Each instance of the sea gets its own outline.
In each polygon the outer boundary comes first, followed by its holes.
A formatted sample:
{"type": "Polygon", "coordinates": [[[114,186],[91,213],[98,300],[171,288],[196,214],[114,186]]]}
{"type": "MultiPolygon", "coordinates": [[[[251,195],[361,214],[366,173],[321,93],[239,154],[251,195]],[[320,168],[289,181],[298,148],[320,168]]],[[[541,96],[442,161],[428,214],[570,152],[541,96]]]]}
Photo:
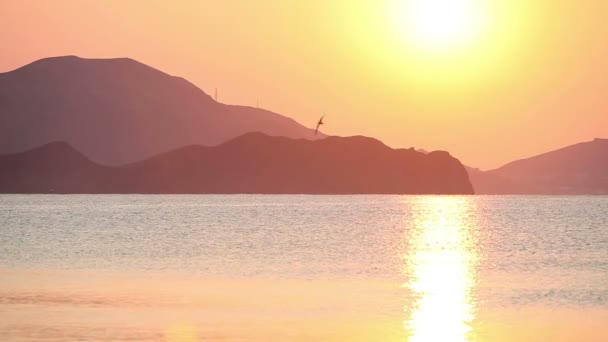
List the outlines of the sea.
{"type": "Polygon", "coordinates": [[[0,341],[435,341],[439,342],[462,341],[496,342],[517,341],[608,341],[608,196],[396,196],[374,195],[341,196],[311,195],[0,195],[0,341]]]}

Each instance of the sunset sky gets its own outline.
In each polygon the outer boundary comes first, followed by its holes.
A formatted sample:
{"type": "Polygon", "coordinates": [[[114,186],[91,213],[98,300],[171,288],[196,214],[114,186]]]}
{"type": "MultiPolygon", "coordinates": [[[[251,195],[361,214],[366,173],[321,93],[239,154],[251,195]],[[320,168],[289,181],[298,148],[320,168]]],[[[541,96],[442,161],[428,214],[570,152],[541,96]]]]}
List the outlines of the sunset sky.
{"type": "Polygon", "coordinates": [[[291,117],[308,126],[313,126],[323,112],[327,114],[325,132],[329,134],[374,136],[392,147],[410,147],[448,150],[465,164],[486,169],[500,166],[506,162],[597,137],[608,138],[608,14],[608,2],[604,0],[428,0],[318,0],[298,1],[276,0],[154,1],[24,1],[0,1],[0,71],[9,71],[40,58],[63,55],[75,55],[92,58],[130,57],[168,73],[186,78],[211,95],[217,86],[220,102],[262,107],[291,117]]]}

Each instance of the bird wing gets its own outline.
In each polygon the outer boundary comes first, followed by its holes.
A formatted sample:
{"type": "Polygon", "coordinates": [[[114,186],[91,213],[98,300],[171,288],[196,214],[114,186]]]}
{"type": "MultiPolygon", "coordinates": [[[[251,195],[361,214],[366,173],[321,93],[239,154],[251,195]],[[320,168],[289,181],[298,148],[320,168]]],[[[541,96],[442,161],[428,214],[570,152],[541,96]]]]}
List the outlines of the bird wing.
{"type": "Polygon", "coordinates": [[[317,135],[319,127],[321,127],[319,126],[325,123],[323,123],[323,119],[325,116],[324,114],[319,120],[316,126],[315,131],[315,136],[317,135]]]}

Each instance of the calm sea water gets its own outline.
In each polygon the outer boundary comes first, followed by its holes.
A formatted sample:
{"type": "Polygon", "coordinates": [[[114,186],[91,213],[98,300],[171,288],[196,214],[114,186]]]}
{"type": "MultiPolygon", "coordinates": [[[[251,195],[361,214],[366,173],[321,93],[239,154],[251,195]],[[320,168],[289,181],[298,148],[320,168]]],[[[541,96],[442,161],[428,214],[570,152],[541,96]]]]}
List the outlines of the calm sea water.
{"type": "Polygon", "coordinates": [[[292,196],[240,195],[236,196],[52,195],[0,195],[0,340],[142,340],[196,341],[201,340],[332,340],[429,341],[542,341],[551,340],[608,341],[608,302],[608,197],[460,196],[292,196]]]}

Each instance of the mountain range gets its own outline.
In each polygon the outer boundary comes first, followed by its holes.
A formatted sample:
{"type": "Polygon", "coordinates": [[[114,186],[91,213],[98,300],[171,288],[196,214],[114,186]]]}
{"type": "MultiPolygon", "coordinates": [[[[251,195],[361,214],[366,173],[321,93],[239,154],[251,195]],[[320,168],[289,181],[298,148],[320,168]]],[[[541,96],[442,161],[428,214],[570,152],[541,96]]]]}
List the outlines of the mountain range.
{"type": "Polygon", "coordinates": [[[511,163],[489,172],[467,167],[469,180],[463,180],[455,159],[445,152],[437,152],[391,149],[374,139],[361,137],[339,138],[318,134],[288,117],[259,108],[221,104],[183,78],[172,76],[129,58],[93,59],[66,56],[42,59],[9,72],[0,73],[0,155],[4,155],[0,167],[2,191],[113,192],[256,192],[283,193],[469,193],[470,182],[478,194],[608,194],[608,139],[596,139],[511,163]],[[164,179],[158,184],[153,184],[155,179],[164,179]],[[430,172],[428,178],[419,172],[430,172]],[[409,178],[393,180],[385,177],[409,178]],[[249,149],[243,142],[253,144],[249,149]]]}
{"type": "Polygon", "coordinates": [[[68,144],[63,142],[51,143],[26,152],[0,156],[0,193],[228,193],[315,194],[472,194],[473,190],[464,167],[461,163],[446,152],[434,152],[424,154],[411,149],[392,149],[374,139],[365,137],[331,137],[315,141],[268,136],[261,133],[249,133],[217,146],[186,146],[139,162],[117,167],[99,165],[91,161],[68,144]]]}

